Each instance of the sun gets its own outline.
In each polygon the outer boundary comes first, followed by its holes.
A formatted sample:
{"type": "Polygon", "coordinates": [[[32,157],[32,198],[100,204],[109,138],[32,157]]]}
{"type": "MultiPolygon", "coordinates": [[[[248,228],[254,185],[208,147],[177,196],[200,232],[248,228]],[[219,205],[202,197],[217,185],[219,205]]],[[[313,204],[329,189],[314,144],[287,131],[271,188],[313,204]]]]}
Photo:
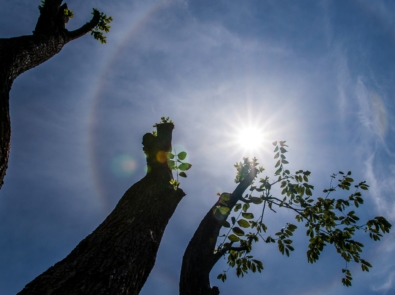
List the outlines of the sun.
{"type": "Polygon", "coordinates": [[[241,128],[237,131],[236,138],[238,145],[244,150],[251,151],[256,150],[262,147],[263,139],[264,139],[263,130],[257,127],[253,126],[246,126],[242,128],[241,128]]]}

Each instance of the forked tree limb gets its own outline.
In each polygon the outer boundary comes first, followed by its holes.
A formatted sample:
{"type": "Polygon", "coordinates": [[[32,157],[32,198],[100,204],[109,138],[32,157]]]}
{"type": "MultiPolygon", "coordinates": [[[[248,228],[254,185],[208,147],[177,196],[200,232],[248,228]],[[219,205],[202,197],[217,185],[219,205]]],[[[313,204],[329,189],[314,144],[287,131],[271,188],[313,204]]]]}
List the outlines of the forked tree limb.
{"type": "Polygon", "coordinates": [[[40,8],[40,15],[35,29],[32,35],[23,36],[11,38],[0,38],[0,188],[2,186],[8,164],[10,149],[11,131],[11,127],[9,111],[9,94],[14,80],[21,74],[43,63],[61,51],[64,45],[88,33],[94,29],[99,22],[100,18],[100,13],[96,10],[91,20],[80,28],[70,32],[65,28],[68,18],[63,11],[68,8],[66,4],[61,5],[62,0],[46,0],[44,6],[40,8]]]}

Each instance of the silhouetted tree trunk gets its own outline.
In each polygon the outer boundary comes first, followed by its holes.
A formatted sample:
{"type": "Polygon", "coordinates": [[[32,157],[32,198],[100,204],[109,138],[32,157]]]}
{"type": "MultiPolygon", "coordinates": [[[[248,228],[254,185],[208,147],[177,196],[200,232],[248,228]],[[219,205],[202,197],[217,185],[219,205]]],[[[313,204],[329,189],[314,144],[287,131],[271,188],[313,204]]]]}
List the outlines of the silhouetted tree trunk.
{"type": "Polygon", "coordinates": [[[186,194],[180,189],[175,190],[169,183],[172,178],[172,173],[168,165],[167,152],[171,151],[171,138],[174,125],[170,123],[157,125],[157,136],[147,133],[143,138],[144,151],[147,156],[147,175],[141,180],[128,189],[113,211],[97,229],[80,243],[65,259],[59,262],[28,284],[19,294],[24,295],[76,295],[80,294],[99,295],[109,295],[138,294],[143,286],[154,265],[158,249],[166,226],[181,199],[186,194]]]}
{"type": "Polygon", "coordinates": [[[99,23],[100,17],[100,13],[96,11],[91,21],[87,23],[79,29],[71,32],[64,28],[69,19],[63,11],[68,8],[66,4],[61,5],[62,0],[46,0],[45,5],[40,8],[40,15],[35,29],[33,35],[10,38],[1,38],[0,41],[0,140],[0,188],[2,186],[8,163],[10,148],[10,138],[11,134],[9,110],[9,94],[14,80],[22,73],[41,64],[55,55],[59,52],[65,44],[84,35],[92,30],[99,23]]]}
{"type": "MultiPolygon", "coordinates": [[[[182,264],[180,280],[180,295],[216,295],[220,293],[218,287],[210,287],[209,275],[212,268],[218,261],[229,249],[225,249],[221,251],[214,253],[217,240],[222,226],[220,221],[225,220],[230,215],[220,216],[214,213],[212,208],[206,214],[188,245],[184,254],[182,264]]],[[[226,206],[230,209],[229,213],[237,202],[241,200],[244,192],[251,184],[256,175],[256,170],[252,169],[250,173],[240,182],[230,197],[229,201],[226,202],[226,206]]],[[[220,204],[220,200],[214,206],[220,204]]]]}

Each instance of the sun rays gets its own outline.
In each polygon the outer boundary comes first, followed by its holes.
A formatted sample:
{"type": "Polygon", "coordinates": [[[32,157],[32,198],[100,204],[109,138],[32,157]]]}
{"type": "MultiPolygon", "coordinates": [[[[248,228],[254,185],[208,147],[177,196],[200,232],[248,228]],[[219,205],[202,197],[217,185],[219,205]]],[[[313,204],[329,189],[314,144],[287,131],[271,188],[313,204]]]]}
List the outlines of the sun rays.
{"type": "Polygon", "coordinates": [[[264,139],[264,134],[262,128],[252,125],[247,125],[238,129],[236,133],[236,137],[237,145],[242,149],[246,151],[256,151],[260,148],[262,148],[262,146],[264,139]]]}

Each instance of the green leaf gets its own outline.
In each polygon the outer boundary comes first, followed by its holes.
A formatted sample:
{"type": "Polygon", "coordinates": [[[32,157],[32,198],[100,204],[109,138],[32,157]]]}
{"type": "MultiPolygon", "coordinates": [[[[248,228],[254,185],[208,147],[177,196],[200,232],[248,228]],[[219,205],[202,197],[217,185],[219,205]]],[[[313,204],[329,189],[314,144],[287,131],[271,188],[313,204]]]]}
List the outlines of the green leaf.
{"type": "Polygon", "coordinates": [[[240,236],[244,236],[244,231],[238,227],[234,227],[232,230],[236,235],[240,236]]]}
{"type": "Polygon", "coordinates": [[[253,202],[252,203],[256,204],[260,204],[264,201],[260,198],[256,197],[252,197],[249,199],[253,202]]]}
{"type": "Polygon", "coordinates": [[[236,218],[232,216],[231,219],[232,224],[234,225],[236,221],[236,218]]]}
{"type": "Polygon", "coordinates": [[[179,176],[186,178],[187,176],[185,172],[181,172],[180,171],[179,176]]]}
{"type": "Polygon", "coordinates": [[[271,237],[270,236],[264,241],[267,243],[275,243],[275,240],[271,237]]]}
{"type": "Polygon", "coordinates": [[[285,246],[289,249],[289,250],[294,251],[294,248],[290,245],[285,246]]]}
{"type": "Polygon", "coordinates": [[[254,217],[253,213],[242,213],[242,216],[247,219],[253,219],[254,217]]]}
{"type": "Polygon", "coordinates": [[[64,9],[64,14],[66,17],[73,18],[74,16],[74,15],[73,11],[72,11],[68,9],[64,9]]]}
{"type": "Polygon", "coordinates": [[[177,156],[179,160],[184,160],[186,158],[187,154],[187,153],[183,151],[184,152],[180,152],[177,156]]]}
{"type": "Polygon", "coordinates": [[[236,212],[241,209],[242,205],[241,204],[237,204],[235,205],[233,210],[235,211],[233,212],[236,212]]]}
{"type": "Polygon", "coordinates": [[[275,166],[276,169],[281,163],[281,160],[278,160],[275,166]]]}
{"type": "Polygon", "coordinates": [[[277,145],[277,141],[275,141],[272,143],[275,147],[277,145]]]}
{"type": "Polygon", "coordinates": [[[219,208],[220,213],[223,215],[227,215],[229,213],[230,209],[228,207],[222,206],[219,208]]]}
{"type": "Polygon", "coordinates": [[[232,234],[228,236],[228,239],[233,242],[237,242],[240,241],[240,238],[233,234],[232,234]]]}
{"type": "Polygon", "coordinates": [[[171,160],[169,161],[169,165],[172,170],[176,170],[177,169],[177,165],[176,167],[175,161],[171,160]]]}
{"type": "Polygon", "coordinates": [[[230,199],[230,194],[226,193],[222,193],[220,198],[224,201],[229,201],[230,199]]]}
{"type": "Polygon", "coordinates": [[[274,159],[277,159],[279,157],[279,153],[278,151],[274,157],[274,159]]]}
{"type": "Polygon", "coordinates": [[[169,160],[170,159],[173,159],[174,158],[174,154],[169,152],[168,155],[169,160]]]}
{"type": "Polygon", "coordinates": [[[372,267],[372,265],[368,262],[362,259],[361,258],[361,263],[367,266],[368,267],[372,267]]]}
{"type": "Polygon", "coordinates": [[[239,220],[237,222],[241,227],[245,228],[249,228],[250,226],[249,222],[243,219],[239,220]]]}
{"type": "Polygon", "coordinates": [[[284,250],[285,252],[284,245],[281,241],[282,240],[278,240],[278,247],[280,252],[284,255],[284,250]]]}
{"type": "Polygon", "coordinates": [[[178,168],[182,171],[184,171],[189,170],[192,166],[191,164],[187,163],[183,163],[181,164],[180,164],[178,168]]]}
{"type": "Polygon", "coordinates": [[[225,220],[223,220],[219,222],[221,226],[222,225],[223,227],[230,228],[230,223],[225,220]]]}
{"type": "Polygon", "coordinates": [[[283,146],[288,146],[284,144],[287,142],[286,141],[280,141],[280,145],[283,146]]]}
{"type": "Polygon", "coordinates": [[[227,277],[226,278],[226,273],[222,273],[224,274],[219,274],[217,277],[217,279],[221,279],[223,283],[224,281],[225,283],[225,281],[227,277]]]}

